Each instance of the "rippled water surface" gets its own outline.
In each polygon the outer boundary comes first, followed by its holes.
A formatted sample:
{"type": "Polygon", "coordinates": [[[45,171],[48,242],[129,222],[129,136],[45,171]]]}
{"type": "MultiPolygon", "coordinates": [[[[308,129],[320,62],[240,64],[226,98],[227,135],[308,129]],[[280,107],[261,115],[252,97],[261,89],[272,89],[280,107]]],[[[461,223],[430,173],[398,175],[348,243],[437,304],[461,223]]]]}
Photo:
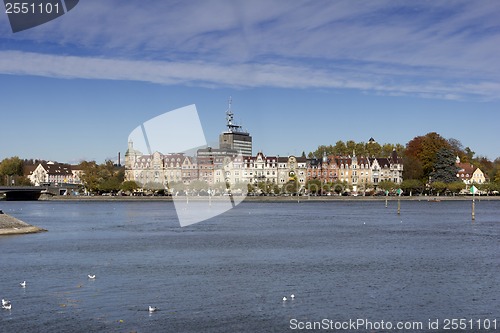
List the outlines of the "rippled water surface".
{"type": "Polygon", "coordinates": [[[383,202],[359,202],[243,203],[225,214],[199,224],[180,229],[172,202],[1,202],[0,209],[26,222],[48,229],[46,233],[18,236],[0,237],[0,297],[11,300],[13,309],[0,311],[0,332],[290,332],[290,320],[319,321],[325,318],[336,321],[363,318],[373,321],[421,321],[427,325],[429,319],[463,318],[500,320],[500,201],[482,201],[476,203],[476,221],[472,224],[470,216],[471,202],[402,202],[401,216],[396,215],[396,203],[391,201],[386,209],[383,202]],[[149,305],[158,307],[158,311],[150,314],[147,310],[149,305]],[[18,283],[27,280],[27,288],[21,288],[18,283]],[[96,280],[90,280],[86,274],[96,274],[96,280]],[[283,303],[283,295],[290,299],[283,303]]]}

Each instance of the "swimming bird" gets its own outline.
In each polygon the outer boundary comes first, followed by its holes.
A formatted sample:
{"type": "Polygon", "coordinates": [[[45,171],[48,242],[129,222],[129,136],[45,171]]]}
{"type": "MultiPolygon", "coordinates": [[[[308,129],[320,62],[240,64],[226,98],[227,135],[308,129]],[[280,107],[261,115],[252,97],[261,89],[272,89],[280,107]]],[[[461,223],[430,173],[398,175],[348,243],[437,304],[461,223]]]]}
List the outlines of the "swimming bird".
{"type": "Polygon", "coordinates": [[[290,296],[292,300],[296,297],[295,296],[294,294],[290,294],[292,295],[290,296]]]}
{"type": "Polygon", "coordinates": [[[149,311],[150,313],[153,312],[157,311],[157,308],[155,307],[149,306],[149,311]]]}
{"type": "Polygon", "coordinates": [[[96,275],[95,274],[93,275],[88,274],[88,278],[91,279],[95,279],[96,275]]]}
{"type": "Polygon", "coordinates": [[[10,310],[12,306],[10,303],[9,304],[3,305],[2,306],[3,309],[10,310]]]}
{"type": "Polygon", "coordinates": [[[287,297],[285,295],[282,300],[285,302],[286,300],[287,302],[287,297]]]}
{"type": "Polygon", "coordinates": [[[2,300],[2,306],[5,306],[11,304],[11,302],[7,300],[3,299],[2,300]]]}
{"type": "Polygon", "coordinates": [[[24,281],[20,283],[20,286],[24,288],[26,287],[26,281],[24,281]]]}

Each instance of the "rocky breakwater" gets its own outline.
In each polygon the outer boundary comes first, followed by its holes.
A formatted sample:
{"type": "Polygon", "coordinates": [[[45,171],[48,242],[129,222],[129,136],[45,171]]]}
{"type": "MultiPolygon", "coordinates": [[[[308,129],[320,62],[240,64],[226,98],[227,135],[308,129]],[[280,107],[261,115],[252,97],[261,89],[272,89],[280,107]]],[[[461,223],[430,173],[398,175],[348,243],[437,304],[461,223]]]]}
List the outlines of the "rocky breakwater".
{"type": "Polygon", "coordinates": [[[0,236],[3,235],[22,234],[35,233],[42,232],[47,230],[28,224],[16,218],[4,213],[0,209],[0,236]]]}

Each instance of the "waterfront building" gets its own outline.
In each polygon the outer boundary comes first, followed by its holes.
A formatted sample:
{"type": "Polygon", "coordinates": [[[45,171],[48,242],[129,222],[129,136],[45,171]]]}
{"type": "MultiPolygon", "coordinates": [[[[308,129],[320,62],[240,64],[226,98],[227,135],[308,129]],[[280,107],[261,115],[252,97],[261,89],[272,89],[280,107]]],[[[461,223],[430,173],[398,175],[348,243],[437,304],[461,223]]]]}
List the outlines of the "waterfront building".
{"type": "Polygon", "coordinates": [[[462,163],[457,155],[456,161],[456,165],[458,169],[457,178],[462,181],[467,185],[476,184],[482,184],[487,181],[486,177],[479,167],[473,165],[469,163],[462,163]]]}
{"type": "MultiPolygon", "coordinates": [[[[133,148],[133,142],[129,140],[128,149],[125,155],[125,180],[130,181],[135,181],[143,186],[156,189],[162,188],[166,188],[169,183],[182,183],[186,181],[190,181],[186,175],[191,176],[193,166],[193,162],[186,156],[182,153],[177,153],[164,155],[157,151],[152,154],[145,154],[133,148]]],[[[192,176],[197,178],[197,172],[192,176]]],[[[194,170],[197,169],[195,165],[194,170]]]]}
{"type": "Polygon", "coordinates": [[[304,157],[296,157],[292,155],[288,157],[288,169],[289,181],[296,180],[300,189],[304,187],[307,179],[307,159],[304,157]]]}
{"type": "Polygon", "coordinates": [[[248,156],[244,157],[243,170],[244,177],[245,181],[251,184],[256,184],[262,182],[272,183],[277,184],[278,166],[278,162],[277,157],[271,156],[265,156],[261,151],[255,156],[248,156]]]}
{"type": "Polygon", "coordinates": [[[244,181],[255,185],[261,183],[275,184],[281,187],[292,182],[297,181],[297,188],[288,188],[287,191],[296,191],[301,189],[305,186],[307,178],[307,159],[304,157],[296,157],[292,155],[287,157],[271,156],[266,156],[264,153],[260,152],[255,156],[244,157],[243,169],[244,181]]]}
{"type": "Polygon", "coordinates": [[[240,180],[240,175],[232,170],[226,170],[232,166],[235,168],[240,167],[242,158],[238,151],[233,149],[224,149],[207,147],[209,148],[198,149],[197,154],[197,161],[199,172],[199,180],[205,181],[209,184],[222,183],[236,179],[240,180]],[[230,172],[227,180],[226,173],[230,172]]]}
{"type": "Polygon", "coordinates": [[[371,166],[372,176],[372,182],[374,186],[377,186],[379,182],[384,181],[391,181],[397,184],[401,184],[403,180],[403,162],[401,157],[397,153],[395,149],[394,149],[390,156],[386,158],[369,158],[371,166]]]}
{"type": "Polygon", "coordinates": [[[217,165],[214,172],[214,184],[219,185],[223,184],[225,187],[229,187],[240,186],[241,184],[246,182],[243,173],[243,166],[244,162],[243,157],[240,153],[235,156],[225,156],[222,160],[221,165],[217,165]]]}
{"type": "Polygon", "coordinates": [[[81,172],[77,166],[61,163],[54,162],[48,161],[50,162],[39,163],[33,170],[29,170],[27,176],[33,185],[38,186],[42,185],[61,186],[67,184],[73,184],[77,185],[81,184],[80,176],[81,172]]]}
{"type": "Polygon", "coordinates": [[[377,186],[380,181],[391,181],[397,184],[402,182],[403,163],[401,159],[394,150],[388,158],[356,156],[354,151],[352,156],[326,156],[325,153],[322,159],[314,158],[307,160],[307,180],[314,179],[320,180],[322,184],[332,183],[337,181],[349,185],[353,192],[364,191],[377,186]]]}
{"type": "Polygon", "coordinates": [[[315,158],[307,159],[307,180],[314,179],[320,180],[322,184],[332,183],[338,180],[339,172],[338,167],[335,156],[326,156],[326,151],[321,159],[315,158]]]}

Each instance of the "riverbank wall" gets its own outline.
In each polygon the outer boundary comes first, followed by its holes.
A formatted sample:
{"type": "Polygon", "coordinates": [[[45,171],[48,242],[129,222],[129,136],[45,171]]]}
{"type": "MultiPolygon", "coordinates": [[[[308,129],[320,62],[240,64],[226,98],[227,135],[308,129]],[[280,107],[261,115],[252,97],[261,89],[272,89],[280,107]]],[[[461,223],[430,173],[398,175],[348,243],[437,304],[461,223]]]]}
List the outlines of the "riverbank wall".
{"type": "MultiPolygon", "coordinates": [[[[471,201],[473,196],[387,196],[389,197],[381,196],[305,196],[247,196],[243,201],[250,202],[319,202],[342,201],[355,201],[359,202],[364,201],[396,201],[399,199],[402,201],[427,201],[431,202],[450,201],[471,201]]],[[[109,201],[167,201],[165,202],[173,201],[173,197],[169,196],[51,196],[42,198],[39,200],[56,201],[100,201],[104,202],[109,201]]],[[[500,196],[475,196],[475,200],[494,201],[500,201],[500,196]]],[[[208,201],[208,196],[189,196],[187,200],[192,201],[208,201]]],[[[227,200],[227,197],[221,196],[215,196],[209,199],[215,201],[227,200]]],[[[186,200],[186,196],[176,197],[176,200],[186,200]]]]}

